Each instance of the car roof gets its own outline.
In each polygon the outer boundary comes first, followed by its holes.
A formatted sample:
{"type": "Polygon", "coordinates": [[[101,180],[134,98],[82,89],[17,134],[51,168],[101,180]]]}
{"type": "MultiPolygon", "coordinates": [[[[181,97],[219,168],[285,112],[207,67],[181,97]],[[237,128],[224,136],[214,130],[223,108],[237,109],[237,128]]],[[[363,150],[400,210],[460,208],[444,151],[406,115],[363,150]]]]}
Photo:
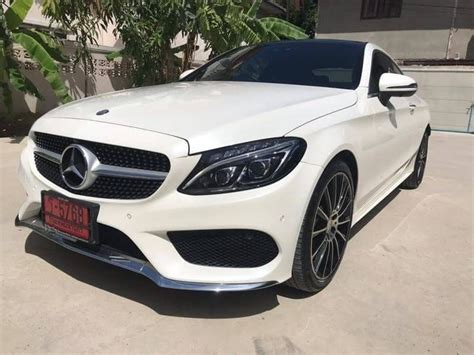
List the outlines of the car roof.
{"type": "Polygon", "coordinates": [[[349,46],[363,48],[368,44],[368,42],[356,41],[351,40],[333,39],[302,39],[298,40],[282,40],[266,42],[259,45],[266,46],[272,46],[292,44],[298,45],[299,44],[320,44],[345,46],[349,46]]]}

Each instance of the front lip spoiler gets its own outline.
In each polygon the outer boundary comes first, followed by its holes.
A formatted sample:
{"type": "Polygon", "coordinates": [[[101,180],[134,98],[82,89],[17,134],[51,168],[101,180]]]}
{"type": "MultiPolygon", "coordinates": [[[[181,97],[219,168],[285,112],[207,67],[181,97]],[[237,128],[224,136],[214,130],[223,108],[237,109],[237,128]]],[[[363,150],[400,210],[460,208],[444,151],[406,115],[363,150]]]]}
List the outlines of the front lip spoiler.
{"type": "Polygon", "coordinates": [[[87,248],[86,245],[79,241],[73,241],[59,233],[45,228],[42,220],[38,217],[34,217],[20,221],[18,215],[15,220],[15,225],[27,227],[43,237],[60,245],[65,248],[81,254],[142,275],[147,277],[160,287],[173,289],[199,291],[210,291],[219,292],[240,291],[257,290],[275,285],[279,282],[274,281],[254,283],[200,283],[172,280],[163,276],[147,261],[134,258],[119,251],[113,248],[103,245],[97,248],[91,249],[87,248]]]}

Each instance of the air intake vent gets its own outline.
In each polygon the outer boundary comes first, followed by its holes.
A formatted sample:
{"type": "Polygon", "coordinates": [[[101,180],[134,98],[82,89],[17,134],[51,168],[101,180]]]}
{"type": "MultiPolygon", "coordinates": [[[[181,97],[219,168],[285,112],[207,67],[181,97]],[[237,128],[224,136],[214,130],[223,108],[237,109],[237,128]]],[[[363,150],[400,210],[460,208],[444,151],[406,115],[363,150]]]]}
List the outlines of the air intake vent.
{"type": "Polygon", "coordinates": [[[244,268],[250,268],[262,266],[273,260],[278,254],[278,248],[274,240],[268,235],[262,232],[252,230],[234,229],[232,230],[220,230],[169,232],[168,235],[169,239],[183,259],[190,263],[205,266],[221,267],[244,268]]]}

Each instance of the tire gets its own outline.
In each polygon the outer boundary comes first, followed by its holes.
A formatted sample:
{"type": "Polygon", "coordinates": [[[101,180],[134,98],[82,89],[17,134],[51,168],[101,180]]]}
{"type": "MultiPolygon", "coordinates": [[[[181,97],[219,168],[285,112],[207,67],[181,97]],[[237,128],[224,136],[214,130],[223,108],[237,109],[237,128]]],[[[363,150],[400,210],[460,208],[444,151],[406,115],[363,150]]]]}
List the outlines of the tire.
{"type": "Polygon", "coordinates": [[[297,243],[294,259],[291,279],[286,282],[288,286],[307,292],[315,293],[320,291],[330,283],[336,272],[342,259],[349,236],[352,221],[354,194],[354,185],[352,175],[348,165],[342,161],[336,161],[329,165],[323,173],[316,186],[307,209],[297,243]]]}
{"type": "Polygon", "coordinates": [[[401,188],[406,189],[415,189],[419,187],[422,182],[426,165],[428,150],[429,133],[427,129],[424,134],[418,150],[415,163],[414,170],[410,176],[400,185],[401,188]]]}

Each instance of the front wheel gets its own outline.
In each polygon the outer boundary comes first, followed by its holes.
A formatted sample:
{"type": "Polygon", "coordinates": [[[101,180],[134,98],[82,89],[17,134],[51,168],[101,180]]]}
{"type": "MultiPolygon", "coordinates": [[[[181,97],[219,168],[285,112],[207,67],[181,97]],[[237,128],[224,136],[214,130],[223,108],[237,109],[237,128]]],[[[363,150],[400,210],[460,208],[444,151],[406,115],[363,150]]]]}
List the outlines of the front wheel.
{"type": "Polygon", "coordinates": [[[354,196],[354,186],[351,172],[347,164],[341,161],[336,161],[325,170],[317,184],[306,213],[298,240],[293,263],[292,278],[286,283],[290,286],[311,293],[319,292],[330,283],[339,266],[343,256],[349,236],[352,220],[354,196]]]}

